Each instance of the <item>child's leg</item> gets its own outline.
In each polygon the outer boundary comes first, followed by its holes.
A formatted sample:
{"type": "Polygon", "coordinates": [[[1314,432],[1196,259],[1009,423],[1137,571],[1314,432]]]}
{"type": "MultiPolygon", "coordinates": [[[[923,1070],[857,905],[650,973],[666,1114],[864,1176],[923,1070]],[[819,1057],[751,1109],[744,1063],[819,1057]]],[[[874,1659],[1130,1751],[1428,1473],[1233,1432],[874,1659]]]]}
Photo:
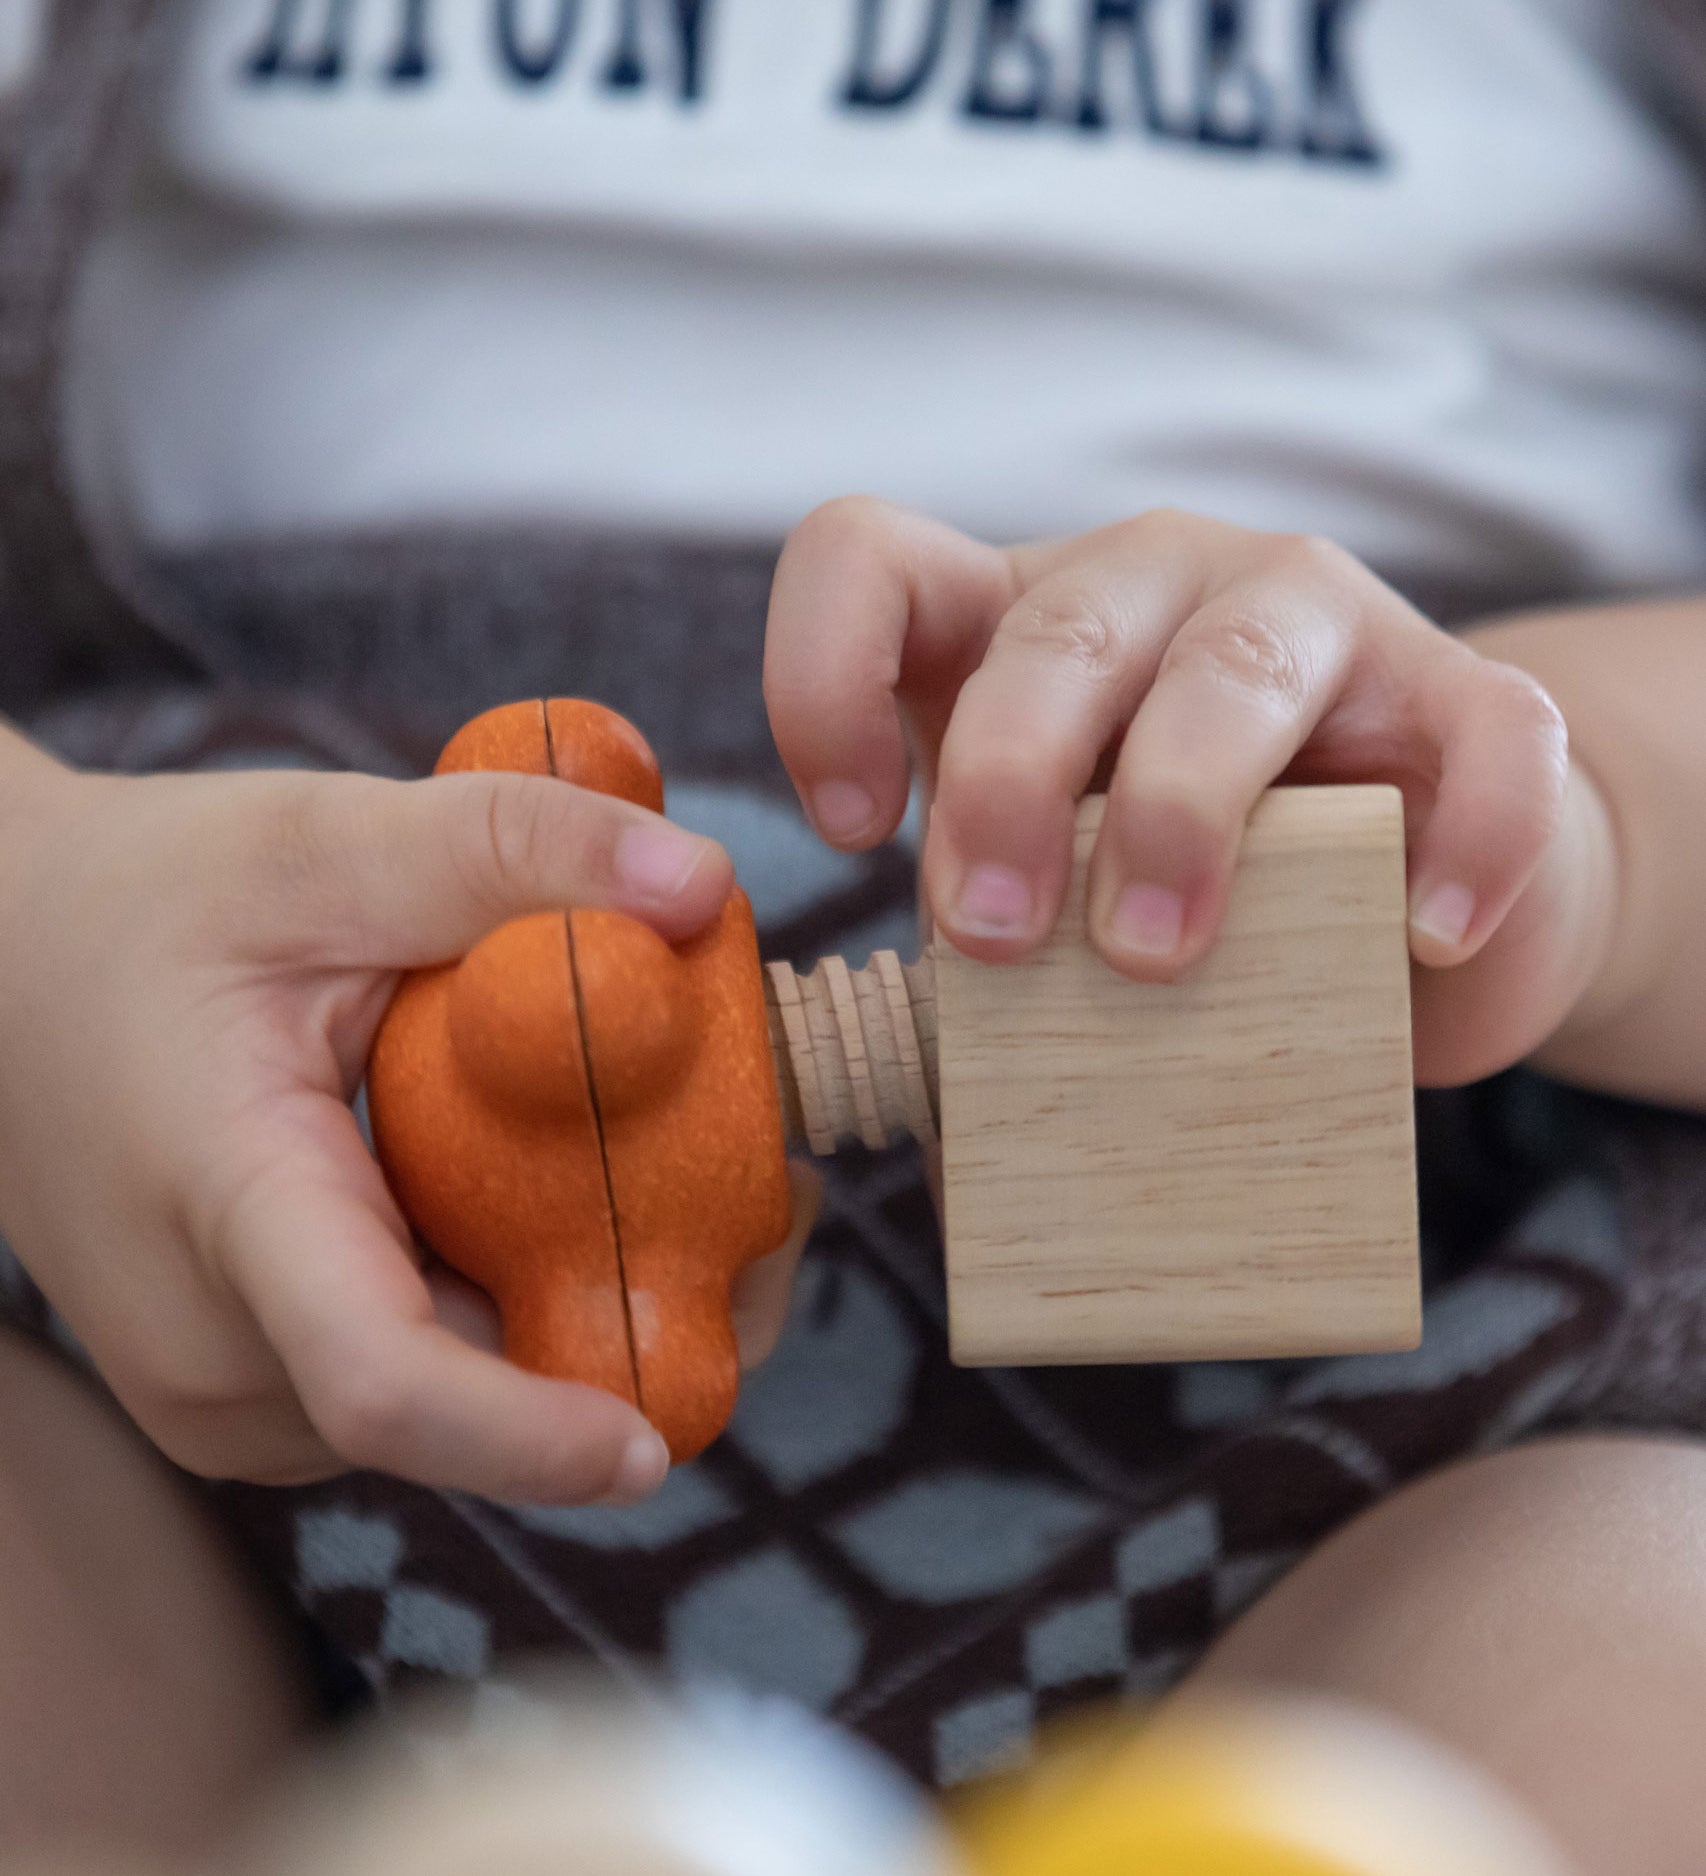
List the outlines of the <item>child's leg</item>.
{"type": "Polygon", "coordinates": [[[1234,1627],[1191,1683],[1193,1688],[1255,1680],[1336,1692],[1386,1708],[1452,1745],[1496,1773],[1577,1856],[1588,1876],[1664,1876],[1699,1871],[1706,1838],[1706,1783],[1699,1752],[1706,1708],[1706,1447],[1655,1439],[1602,1437],[1551,1441],[1454,1467],[1401,1492],[1327,1542],[1234,1627]]]}
{"type": "Polygon", "coordinates": [[[307,1706],[282,1639],[191,1496],[122,1418],[65,1366],[12,1333],[0,1333],[0,1739],[0,1860],[26,1845],[72,1833],[169,1853],[204,1843],[287,1753],[307,1706]]]}

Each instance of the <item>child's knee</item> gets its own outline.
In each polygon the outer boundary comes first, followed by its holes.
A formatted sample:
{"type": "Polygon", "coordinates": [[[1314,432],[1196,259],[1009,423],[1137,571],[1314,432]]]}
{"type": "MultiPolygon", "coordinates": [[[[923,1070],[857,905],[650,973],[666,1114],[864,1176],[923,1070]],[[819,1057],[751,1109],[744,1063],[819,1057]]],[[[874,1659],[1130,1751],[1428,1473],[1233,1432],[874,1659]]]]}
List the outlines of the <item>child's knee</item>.
{"type": "Polygon", "coordinates": [[[73,1840],[111,1841],[149,1850],[200,1847],[287,1753],[305,1718],[306,1702],[271,1616],[193,1498],[91,1384],[43,1349],[0,1328],[0,1661],[0,1727],[10,1745],[0,1772],[0,1853],[11,1854],[73,1840]]]}
{"type": "Polygon", "coordinates": [[[1700,1791],[1691,1741],[1706,1692],[1706,1446],[1647,1437],[1556,1439],[1455,1466],[1408,1487],[1346,1528],[1305,1561],[1226,1636],[1191,1685],[1212,1686],[1252,1680],[1324,1689],[1391,1710],[1484,1764],[1521,1795],[1597,1870],[1600,1854],[1619,1854],[1623,1871],[1665,1870],[1672,1830],[1697,1841],[1700,1791]],[[1629,1839],[1630,1818],[1653,1834],[1650,1849],[1629,1839]]]}

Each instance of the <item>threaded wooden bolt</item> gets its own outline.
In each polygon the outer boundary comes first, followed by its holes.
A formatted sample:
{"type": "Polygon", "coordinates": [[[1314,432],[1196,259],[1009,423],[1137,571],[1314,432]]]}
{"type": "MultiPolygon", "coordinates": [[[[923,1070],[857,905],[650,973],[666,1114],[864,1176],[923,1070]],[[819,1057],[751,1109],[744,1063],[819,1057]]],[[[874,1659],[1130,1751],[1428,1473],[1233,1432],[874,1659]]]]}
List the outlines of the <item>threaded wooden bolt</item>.
{"type": "Polygon", "coordinates": [[[878,1150],[905,1133],[927,1146],[936,1143],[939,1128],[934,958],[927,950],[916,964],[904,965],[893,951],[878,951],[863,969],[852,971],[840,957],[823,958],[809,975],[800,976],[784,963],[765,967],[766,1003],[784,1118],[791,1138],[805,1141],[814,1153],[831,1154],[846,1136],[878,1150]]]}

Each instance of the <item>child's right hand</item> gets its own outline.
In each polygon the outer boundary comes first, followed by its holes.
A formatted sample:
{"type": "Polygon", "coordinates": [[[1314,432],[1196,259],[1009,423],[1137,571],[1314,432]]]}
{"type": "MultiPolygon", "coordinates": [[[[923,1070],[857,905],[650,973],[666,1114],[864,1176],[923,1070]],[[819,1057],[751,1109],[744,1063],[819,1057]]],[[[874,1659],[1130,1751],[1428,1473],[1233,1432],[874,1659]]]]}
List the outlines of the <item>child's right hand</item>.
{"type": "Polygon", "coordinates": [[[1325,542],[1240,528],[1190,514],[1160,510],[1079,538],[996,549],[906,510],[860,497],[817,510],[788,541],[774,582],[766,656],[766,692],[778,747],[821,834],[855,850],[887,839],[903,814],[913,760],[934,798],[923,856],[923,883],[937,929],[958,948],[993,963],[1022,959],[1048,936],[1068,887],[1075,801],[1103,776],[1109,803],[1089,869],[1089,936],[1113,967],[1138,979],[1171,980],[1204,957],[1218,931],[1246,818],[1263,789],[1277,781],[1393,782],[1403,791],[1407,828],[1418,1079],[1453,1083],[1488,1074],[1536,1050],[1577,1007],[1608,945],[1617,882],[1607,815],[1591,779],[1570,764],[1562,716],[1532,677],[1441,632],[1347,553],[1325,542]]]}
{"type": "MultiPolygon", "coordinates": [[[[505,919],[570,904],[621,909],[675,938],[700,929],[727,897],[732,873],[721,849],[623,801],[553,780],[501,774],[454,775],[406,785],[357,776],[258,774],[126,779],[69,773],[0,730],[0,1227],[124,1405],[171,1458],[199,1473],[285,1484],[363,1466],[511,1500],[563,1502],[644,1495],[668,1468],[664,1443],[634,1408],[603,1392],[526,1374],[444,1325],[479,1312],[466,1287],[430,1281],[349,1108],[397,970],[450,960],[505,919]]],[[[772,1333],[801,1229],[785,1248],[747,1274],[744,1352],[772,1333]]]]}

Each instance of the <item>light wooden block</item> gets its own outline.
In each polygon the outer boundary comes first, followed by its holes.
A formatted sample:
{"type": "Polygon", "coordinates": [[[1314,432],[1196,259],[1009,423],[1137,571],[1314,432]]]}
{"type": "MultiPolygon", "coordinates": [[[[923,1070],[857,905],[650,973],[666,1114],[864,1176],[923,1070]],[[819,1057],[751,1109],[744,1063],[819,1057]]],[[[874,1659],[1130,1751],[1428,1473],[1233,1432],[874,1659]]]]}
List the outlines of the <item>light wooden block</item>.
{"type": "Polygon", "coordinates": [[[1069,906],[1049,947],[1023,966],[982,966],[939,944],[936,958],[951,1354],[962,1365],[1097,1363],[1292,1356],[1411,1348],[1421,1335],[1402,810],[1395,788],[1362,786],[1271,790],[1252,815],[1222,937],[1185,984],[1139,986],[1111,971],[1085,941],[1084,874],[1104,802],[1083,803],[1069,906]]]}

